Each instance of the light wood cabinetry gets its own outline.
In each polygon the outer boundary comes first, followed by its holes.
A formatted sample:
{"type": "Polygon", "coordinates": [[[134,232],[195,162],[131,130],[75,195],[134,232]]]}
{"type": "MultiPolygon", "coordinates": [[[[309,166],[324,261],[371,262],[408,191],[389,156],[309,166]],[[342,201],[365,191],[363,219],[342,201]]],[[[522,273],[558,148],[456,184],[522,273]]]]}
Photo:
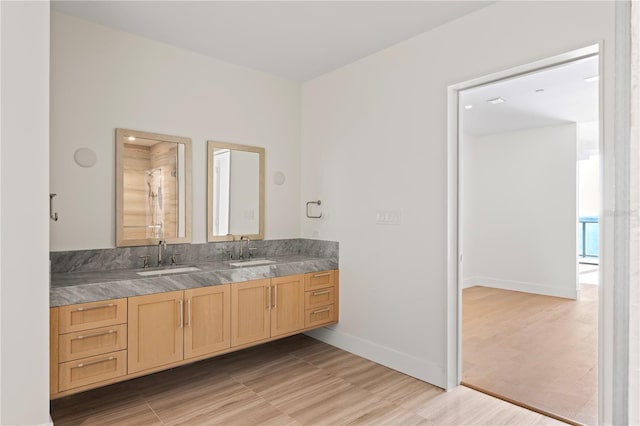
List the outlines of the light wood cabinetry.
{"type": "Polygon", "coordinates": [[[50,346],[50,351],[49,355],[50,359],[49,367],[50,375],[50,395],[54,395],[58,393],[59,378],[58,353],[59,344],[58,340],[59,330],[59,308],[50,308],[50,334],[49,338],[50,346]]]}
{"type": "Polygon", "coordinates": [[[64,363],[60,363],[59,374],[59,392],[115,378],[126,374],[126,351],[115,352],[64,363]]]}
{"type": "Polygon", "coordinates": [[[133,297],[129,298],[129,328],[128,372],[133,373],[224,350],[230,348],[230,284],[196,289],[133,297]]]}
{"type": "Polygon", "coordinates": [[[270,312],[272,303],[272,296],[269,278],[268,279],[258,280],[232,284],[231,289],[231,346],[238,346],[268,338],[271,332],[270,323],[271,316],[270,312]]]}
{"type": "Polygon", "coordinates": [[[117,324],[125,323],[127,320],[127,298],[102,301],[59,307],[59,333],[66,333],[85,330],[117,324]]]}
{"type": "Polygon", "coordinates": [[[171,363],[183,359],[183,342],[184,308],[183,291],[169,292],[142,296],[130,297],[128,307],[129,311],[128,330],[128,372],[132,373],[171,363]]]}
{"type": "Polygon", "coordinates": [[[113,326],[105,327],[77,332],[64,334],[59,336],[59,362],[64,362],[105,353],[123,350],[127,348],[127,324],[120,324],[113,326]]]}
{"type": "Polygon", "coordinates": [[[54,308],[50,310],[50,393],[53,395],[85,386],[97,384],[127,375],[127,365],[126,352],[127,346],[127,299],[123,298],[54,308]]]}
{"type": "Polygon", "coordinates": [[[338,271],[319,272],[243,282],[74,305],[50,309],[50,335],[51,397],[56,398],[221,354],[338,321],[338,271]]]}
{"type": "Polygon", "coordinates": [[[304,324],[305,328],[311,328],[336,322],[338,321],[338,283],[339,279],[338,270],[330,270],[326,271],[308,273],[304,275],[305,289],[305,315],[304,324]]]}
{"type": "Polygon", "coordinates": [[[272,298],[273,302],[271,312],[271,338],[303,329],[305,324],[304,317],[304,275],[294,275],[285,277],[271,278],[271,284],[272,298]]]}
{"type": "Polygon", "coordinates": [[[232,284],[231,346],[239,346],[283,335],[291,334],[304,328],[304,275],[289,276],[232,284]]]}
{"type": "Polygon", "coordinates": [[[184,335],[184,359],[205,355],[230,348],[231,344],[231,331],[230,327],[231,313],[231,285],[223,285],[187,290],[184,293],[186,308],[186,315],[184,335]]]}

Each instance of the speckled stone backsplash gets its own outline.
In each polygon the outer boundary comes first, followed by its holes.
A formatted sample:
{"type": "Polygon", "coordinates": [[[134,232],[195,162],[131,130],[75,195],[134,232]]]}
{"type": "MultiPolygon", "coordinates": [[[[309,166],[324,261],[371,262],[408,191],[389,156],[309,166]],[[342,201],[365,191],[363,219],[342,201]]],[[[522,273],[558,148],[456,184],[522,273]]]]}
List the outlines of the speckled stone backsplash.
{"type": "MultiPolygon", "coordinates": [[[[116,269],[131,269],[140,268],[144,265],[141,256],[149,255],[151,267],[156,265],[158,249],[156,245],[136,247],[50,252],[51,273],[90,271],[116,269]]],[[[300,254],[310,256],[338,258],[338,242],[304,239],[286,239],[284,240],[256,240],[250,242],[250,246],[256,248],[253,257],[265,257],[295,255],[300,254]]],[[[185,264],[227,260],[230,250],[234,259],[238,258],[239,242],[222,242],[218,243],[184,244],[168,245],[164,252],[163,263],[168,265],[174,252],[178,264],[185,264]]]]}

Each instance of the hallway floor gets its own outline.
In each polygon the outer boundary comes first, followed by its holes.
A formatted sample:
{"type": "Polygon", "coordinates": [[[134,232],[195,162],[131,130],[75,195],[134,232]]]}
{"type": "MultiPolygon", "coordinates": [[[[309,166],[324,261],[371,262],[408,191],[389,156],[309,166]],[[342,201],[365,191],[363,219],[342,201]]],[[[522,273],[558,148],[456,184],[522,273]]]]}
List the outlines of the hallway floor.
{"type": "Polygon", "coordinates": [[[557,425],[562,423],[462,386],[447,392],[421,381],[303,335],[292,337],[140,378],[52,401],[52,417],[56,426],[71,425],[254,425],[259,424],[284,425],[557,425]]]}
{"type": "Polygon", "coordinates": [[[597,390],[598,286],[589,284],[581,284],[582,294],[580,301],[477,286],[463,289],[463,381],[472,385],[566,418],[590,425],[597,424],[597,390]]]}

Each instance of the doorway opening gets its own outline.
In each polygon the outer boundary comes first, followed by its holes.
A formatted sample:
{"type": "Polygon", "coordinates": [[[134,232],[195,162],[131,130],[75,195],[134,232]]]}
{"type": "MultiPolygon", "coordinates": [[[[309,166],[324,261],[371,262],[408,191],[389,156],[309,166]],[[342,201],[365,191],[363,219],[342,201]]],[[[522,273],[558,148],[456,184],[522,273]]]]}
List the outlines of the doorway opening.
{"type": "Polygon", "coordinates": [[[599,221],[601,198],[599,188],[600,106],[599,57],[596,45],[589,53],[522,74],[458,90],[458,264],[461,382],[513,402],[575,423],[594,424],[598,422],[598,307],[600,303],[598,283],[599,221]]]}

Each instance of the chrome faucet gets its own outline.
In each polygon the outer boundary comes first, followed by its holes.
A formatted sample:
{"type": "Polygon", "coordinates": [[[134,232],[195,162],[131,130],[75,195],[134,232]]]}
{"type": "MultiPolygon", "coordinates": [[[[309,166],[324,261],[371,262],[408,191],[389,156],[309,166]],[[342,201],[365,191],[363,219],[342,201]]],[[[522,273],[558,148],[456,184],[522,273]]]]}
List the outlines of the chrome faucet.
{"type": "Polygon", "coordinates": [[[161,266],[163,262],[163,255],[162,257],[163,249],[167,250],[166,249],[166,241],[164,240],[159,240],[158,247],[158,266],[161,266]]]}
{"type": "Polygon", "coordinates": [[[248,236],[240,236],[240,240],[239,241],[240,243],[239,258],[242,259],[244,258],[243,251],[243,240],[247,241],[247,248],[248,246],[250,241],[248,236]]]}

